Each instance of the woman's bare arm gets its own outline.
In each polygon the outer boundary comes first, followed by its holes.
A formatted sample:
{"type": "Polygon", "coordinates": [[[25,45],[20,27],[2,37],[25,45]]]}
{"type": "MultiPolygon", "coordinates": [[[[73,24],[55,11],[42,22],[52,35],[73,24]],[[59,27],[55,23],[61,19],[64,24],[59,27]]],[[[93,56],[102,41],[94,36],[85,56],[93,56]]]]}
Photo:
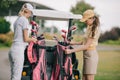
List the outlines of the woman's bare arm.
{"type": "Polygon", "coordinates": [[[82,44],[82,40],[81,42],[72,42],[74,41],[70,42],[70,45],[81,45],[82,44]]]}
{"type": "Polygon", "coordinates": [[[34,38],[29,38],[28,34],[28,30],[26,29],[24,29],[23,32],[23,38],[25,42],[32,42],[30,41],[36,42],[38,40],[34,38]]]}
{"type": "Polygon", "coordinates": [[[88,38],[86,44],[84,45],[82,45],[78,48],[72,49],[68,49],[66,50],[66,54],[71,54],[69,53],[77,52],[88,49],[92,42],[93,42],[93,38],[88,38]]]}

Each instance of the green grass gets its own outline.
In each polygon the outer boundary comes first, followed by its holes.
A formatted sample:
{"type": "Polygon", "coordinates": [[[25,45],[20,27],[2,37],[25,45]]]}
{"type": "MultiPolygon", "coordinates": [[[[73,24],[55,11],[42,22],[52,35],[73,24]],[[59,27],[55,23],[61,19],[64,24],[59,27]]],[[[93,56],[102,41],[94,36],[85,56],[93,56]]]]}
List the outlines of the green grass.
{"type": "Polygon", "coordinates": [[[118,40],[108,40],[102,43],[103,44],[116,45],[120,45],[120,39],[118,40]]]}
{"type": "MultiPolygon", "coordinates": [[[[97,73],[95,77],[95,80],[120,80],[120,51],[98,51],[99,55],[99,61],[97,73]]],[[[82,59],[83,61],[82,55],[83,57],[82,52],[81,52],[77,54],[77,58],[79,59],[79,69],[82,70],[82,59]]]]}
{"type": "Polygon", "coordinates": [[[100,51],[99,54],[99,59],[98,70],[98,74],[96,76],[96,80],[120,80],[120,51],[100,51]]]}

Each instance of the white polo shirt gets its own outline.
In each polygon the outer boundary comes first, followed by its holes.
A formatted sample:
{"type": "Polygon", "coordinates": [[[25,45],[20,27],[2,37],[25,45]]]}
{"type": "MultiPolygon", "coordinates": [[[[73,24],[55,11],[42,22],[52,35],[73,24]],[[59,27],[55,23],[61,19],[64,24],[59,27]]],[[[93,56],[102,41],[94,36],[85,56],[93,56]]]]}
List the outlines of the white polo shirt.
{"type": "Polygon", "coordinates": [[[23,16],[19,16],[15,22],[14,25],[14,38],[13,43],[18,43],[26,45],[29,43],[25,42],[24,43],[23,35],[23,31],[24,29],[28,29],[29,23],[28,19],[27,18],[23,16]]]}

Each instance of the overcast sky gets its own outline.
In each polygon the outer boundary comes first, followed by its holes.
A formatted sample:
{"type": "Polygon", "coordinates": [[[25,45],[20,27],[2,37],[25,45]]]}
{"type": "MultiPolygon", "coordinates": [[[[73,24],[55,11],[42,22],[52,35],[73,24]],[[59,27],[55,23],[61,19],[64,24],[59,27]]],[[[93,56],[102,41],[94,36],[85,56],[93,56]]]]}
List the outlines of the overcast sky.
{"type": "MultiPolygon", "coordinates": [[[[101,28],[103,32],[107,30],[109,30],[114,26],[119,26],[120,28],[120,0],[84,0],[85,2],[90,4],[91,5],[95,7],[95,12],[100,15],[101,28]]],[[[72,6],[76,6],[74,5],[78,2],[76,1],[81,1],[79,0],[36,0],[34,1],[39,1],[37,2],[48,6],[57,10],[68,12],[70,11],[71,7],[72,6]]],[[[55,25],[59,27],[60,29],[65,28],[66,24],[66,22],[48,22],[47,25],[55,25]]]]}
{"type": "Polygon", "coordinates": [[[106,30],[110,30],[111,28],[115,26],[119,26],[120,28],[120,0],[93,0],[95,1],[91,0],[85,0],[86,2],[91,4],[91,5],[95,6],[95,11],[100,15],[101,27],[101,28],[104,32],[106,30]]]}
{"type": "MultiPolygon", "coordinates": [[[[120,0],[84,0],[85,2],[90,4],[91,5],[95,7],[95,12],[100,15],[100,17],[101,27],[102,31],[110,30],[111,28],[115,26],[119,26],[120,28],[120,0]]],[[[81,0],[53,0],[50,2],[46,2],[46,4],[47,4],[54,8],[58,10],[65,11],[69,12],[71,7],[71,6],[75,6],[76,2],[81,0]]],[[[43,0],[45,1],[47,1],[45,0],[43,0]]],[[[48,1],[50,0],[47,0],[48,1]]]]}

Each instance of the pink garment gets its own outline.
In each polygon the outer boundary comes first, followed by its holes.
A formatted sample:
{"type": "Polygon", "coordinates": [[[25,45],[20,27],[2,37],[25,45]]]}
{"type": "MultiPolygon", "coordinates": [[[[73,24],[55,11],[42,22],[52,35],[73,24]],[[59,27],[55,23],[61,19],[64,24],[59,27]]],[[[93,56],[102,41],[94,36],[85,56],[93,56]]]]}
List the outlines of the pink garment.
{"type": "Polygon", "coordinates": [[[42,49],[41,53],[38,64],[37,65],[33,71],[33,80],[48,80],[48,78],[46,72],[45,59],[44,57],[45,51],[46,50],[42,49]],[[45,79],[42,78],[43,76],[44,78],[45,79]],[[42,74],[43,74],[43,75],[42,76],[42,74]]]}
{"type": "MultiPolygon", "coordinates": [[[[72,75],[72,62],[70,57],[66,57],[66,59],[64,65],[65,70],[66,74],[68,74],[72,75]]],[[[64,80],[67,80],[67,77],[65,75],[64,80]]]]}
{"type": "Polygon", "coordinates": [[[56,65],[56,69],[53,69],[51,77],[51,80],[61,80],[59,79],[60,71],[60,67],[57,63],[56,65]]]}
{"type": "Polygon", "coordinates": [[[32,42],[30,42],[29,46],[28,44],[27,53],[28,59],[30,63],[34,63],[38,60],[37,59],[34,49],[33,51],[33,47],[34,43],[32,42]]]}

